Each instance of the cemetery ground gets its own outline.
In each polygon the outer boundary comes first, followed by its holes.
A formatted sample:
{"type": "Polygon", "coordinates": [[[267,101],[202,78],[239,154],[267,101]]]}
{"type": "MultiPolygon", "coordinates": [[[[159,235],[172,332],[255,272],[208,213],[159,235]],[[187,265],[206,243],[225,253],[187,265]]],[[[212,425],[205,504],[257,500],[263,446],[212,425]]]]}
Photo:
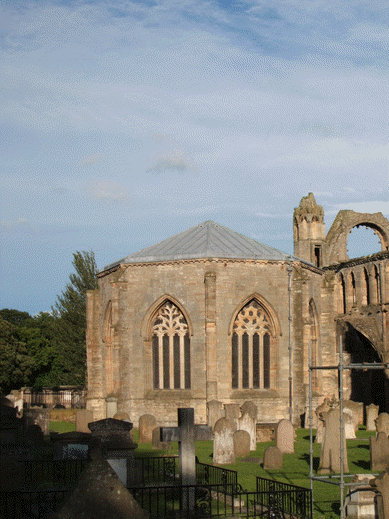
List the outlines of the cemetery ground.
{"type": "MultiPolygon", "coordinates": [[[[257,476],[309,488],[310,484],[309,477],[309,429],[297,429],[293,454],[283,454],[283,470],[264,470],[259,460],[262,460],[265,449],[274,444],[274,441],[258,443],[256,451],[252,451],[249,458],[238,458],[235,464],[223,465],[226,469],[238,471],[238,481],[244,490],[255,491],[256,480],[257,476]]],[[[352,440],[347,440],[347,451],[350,474],[371,473],[370,464],[369,437],[375,435],[375,431],[366,431],[366,426],[360,426],[356,434],[357,438],[352,440]]],[[[339,487],[331,484],[314,481],[313,485],[314,495],[314,519],[329,519],[339,517],[339,487]]],[[[139,444],[135,452],[135,457],[154,457],[166,455],[175,455],[178,451],[178,444],[173,441],[171,450],[165,451],[153,449],[151,444],[138,443],[139,431],[134,429],[134,441],[139,444]]],[[[197,441],[195,445],[197,459],[203,463],[212,464],[213,441],[197,441]]],[[[51,421],[50,430],[54,432],[67,432],[75,430],[74,423],[61,421],[57,422],[51,421]]],[[[317,475],[321,444],[313,444],[313,459],[314,475],[317,475]]],[[[346,482],[352,479],[345,477],[346,482]]],[[[315,434],[313,429],[313,439],[315,434]]]]}

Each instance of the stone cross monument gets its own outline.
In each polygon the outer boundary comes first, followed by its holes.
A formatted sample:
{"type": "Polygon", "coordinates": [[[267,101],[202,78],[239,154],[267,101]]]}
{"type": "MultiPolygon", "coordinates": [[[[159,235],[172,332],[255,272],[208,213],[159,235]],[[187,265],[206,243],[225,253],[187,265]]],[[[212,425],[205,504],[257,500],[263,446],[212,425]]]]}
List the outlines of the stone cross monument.
{"type": "MultiPolygon", "coordinates": [[[[177,441],[179,444],[179,466],[181,485],[196,485],[196,468],[195,445],[195,440],[210,440],[213,438],[212,427],[204,425],[194,425],[194,408],[177,408],[178,418],[178,427],[161,427],[160,438],[161,442],[168,442],[177,441]]],[[[194,493],[188,489],[183,489],[183,508],[189,510],[193,510],[194,506],[194,493]]]]}

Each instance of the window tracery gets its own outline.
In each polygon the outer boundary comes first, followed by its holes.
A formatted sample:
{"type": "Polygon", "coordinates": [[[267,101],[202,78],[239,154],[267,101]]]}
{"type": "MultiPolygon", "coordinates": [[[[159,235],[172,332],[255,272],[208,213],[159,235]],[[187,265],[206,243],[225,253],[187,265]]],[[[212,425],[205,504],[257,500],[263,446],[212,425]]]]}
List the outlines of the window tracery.
{"type": "Polygon", "coordinates": [[[232,387],[236,389],[266,389],[270,387],[270,345],[272,333],[270,322],[268,317],[263,307],[254,299],[253,299],[240,310],[236,318],[233,326],[232,343],[232,387]]]}
{"type": "Polygon", "coordinates": [[[170,301],[166,301],[159,309],[154,320],[152,328],[153,383],[154,389],[189,389],[191,384],[190,377],[190,341],[188,324],[180,309],[170,301]]]}

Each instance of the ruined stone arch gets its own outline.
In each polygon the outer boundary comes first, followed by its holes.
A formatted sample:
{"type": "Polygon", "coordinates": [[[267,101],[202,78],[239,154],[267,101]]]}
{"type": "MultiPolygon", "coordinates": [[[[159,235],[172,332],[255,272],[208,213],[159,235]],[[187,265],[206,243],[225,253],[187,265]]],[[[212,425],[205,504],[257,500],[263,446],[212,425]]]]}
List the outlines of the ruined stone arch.
{"type": "Polygon", "coordinates": [[[351,210],[343,210],[338,213],[326,237],[327,255],[327,264],[331,264],[340,263],[349,260],[347,252],[347,243],[348,237],[352,229],[356,227],[363,226],[373,229],[378,236],[382,247],[382,251],[389,250],[389,221],[380,213],[369,214],[365,213],[357,213],[351,210]]]}
{"type": "Polygon", "coordinates": [[[258,294],[253,294],[243,301],[233,315],[230,326],[231,346],[231,387],[238,390],[269,389],[275,384],[274,366],[276,365],[277,351],[276,345],[277,339],[281,332],[277,316],[271,306],[258,294]]]}
{"type": "Polygon", "coordinates": [[[191,329],[189,318],[182,307],[174,298],[164,295],[155,302],[148,311],[143,323],[148,328],[142,332],[145,339],[145,360],[149,363],[148,370],[150,372],[149,383],[154,390],[174,390],[191,389],[191,347],[190,343],[191,329]]]}

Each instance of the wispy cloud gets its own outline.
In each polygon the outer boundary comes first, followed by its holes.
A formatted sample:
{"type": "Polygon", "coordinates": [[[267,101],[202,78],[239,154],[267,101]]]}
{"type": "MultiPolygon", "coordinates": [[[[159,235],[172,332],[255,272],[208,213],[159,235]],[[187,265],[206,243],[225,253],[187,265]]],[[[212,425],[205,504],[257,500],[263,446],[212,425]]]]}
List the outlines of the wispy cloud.
{"type": "Polygon", "coordinates": [[[88,167],[103,162],[107,159],[107,156],[103,154],[99,153],[95,153],[84,157],[79,163],[80,168],[81,167],[88,167]]]}
{"type": "Polygon", "coordinates": [[[331,210],[327,211],[329,213],[327,214],[336,213],[341,210],[347,209],[352,210],[359,213],[375,213],[380,212],[385,215],[389,215],[389,202],[385,201],[361,201],[363,202],[358,202],[339,204],[333,206],[331,210]]]}
{"type": "Polygon", "coordinates": [[[112,181],[96,180],[91,180],[86,184],[85,188],[89,196],[96,200],[100,202],[115,203],[130,203],[130,197],[128,191],[116,182],[112,181]]]}
{"type": "Polygon", "coordinates": [[[19,218],[15,220],[1,220],[0,225],[1,229],[6,232],[12,232],[20,230],[24,231],[37,232],[37,231],[32,225],[28,219],[24,218],[19,218]]]}
{"type": "Polygon", "coordinates": [[[155,161],[152,166],[147,169],[147,172],[156,173],[160,173],[168,171],[176,171],[181,173],[189,171],[194,171],[195,169],[194,165],[190,161],[184,152],[180,150],[176,150],[167,155],[158,154],[155,161]]]}

